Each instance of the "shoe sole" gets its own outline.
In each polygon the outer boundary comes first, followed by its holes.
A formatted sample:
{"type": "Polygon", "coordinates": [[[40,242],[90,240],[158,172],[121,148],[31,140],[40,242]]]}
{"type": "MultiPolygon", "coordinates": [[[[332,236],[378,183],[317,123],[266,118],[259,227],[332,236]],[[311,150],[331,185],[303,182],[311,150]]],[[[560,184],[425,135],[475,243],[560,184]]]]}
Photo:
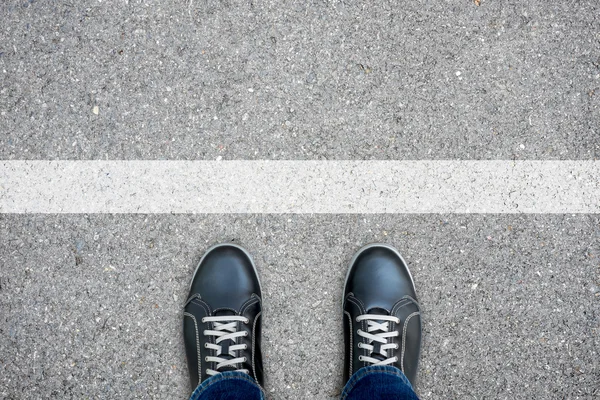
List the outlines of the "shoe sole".
{"type": "Polygon", "coordinates": [[[407,263],[402,256],[398,250],[394,247],[390,245],[382,243],[373,243],[365,246],[361,248],[356,252],[351,261],[347,272],[344,284],[344,294],[342,300],[342,306],[343,308],[344,300],[346,295],[345,290],[350,273],[352,267],[355,263],[358,257],[365,251],[372,248],[377,247],[389,249],[397,255],[406,267],[413,287],[416,294],[416,290],[413,277],[407,263]]]}
{"type": "Polygon", "coordinates": [[[262,302],[262,287],[257,269],[253,259],[249,252],[244,248],[236,244],[230,243],[221,243],[212,246],[208,249],[206,251],[200,260],[196,267],[189,287],[188,292],[190,291],[196,275],[198,271],[200,266],[208,254],[214,250],[221,247],[232,247],[236,248],[240,250],[247,256],[250,261],[259,284],[260,296],[262,302]]]}

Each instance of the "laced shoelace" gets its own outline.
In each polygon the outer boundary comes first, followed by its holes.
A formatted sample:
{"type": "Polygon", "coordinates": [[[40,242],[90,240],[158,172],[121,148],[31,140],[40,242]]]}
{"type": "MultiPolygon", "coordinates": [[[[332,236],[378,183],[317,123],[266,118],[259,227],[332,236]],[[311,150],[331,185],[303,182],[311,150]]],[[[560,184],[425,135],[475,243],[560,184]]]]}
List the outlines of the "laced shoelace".
{"type": "Polygon", "coordinates": [[[364,314],[356,317],[356,322],[367,321],[367,332],[358,329],[358,335],[369,340],[369,344],[358,342],[358,348],[369,350],[369,356],[360,355],[358,360],[370,363],[373,365],[387,365],[398,361],[398,357],[388,357],[387,350],[394,349],[398,349],[399,345],[392,343],[388,343],[388,339],[399,336],[399,331],[394,331],[390,332],[390,326],[389,322],[400,323],[400,319],[396,317],[383,315],[369,314],[364,314]],[[383,359],[371,357],[378,353],[383,359]]]}
{"type": "Polygon", "coordinates": [[[237,323],[242,321],[245,325],[249,322],[248,318],[241,316],[212,316],[202,318],[202,322],[213,322],[213,330],[204,330],[203,334],[206,336],[216,336],[215,343],[205,343],[205,348],[210,349],[215,351],[215,355],[205,357],[205,362],[217,362],[215,370],[207,368],[206,373],[211,376],[220,373],[219,369],[226,367],[230,367],[234,370],[246,373],[250,372],[245,369],[240,369],[236,368],[236,364],[242,363],[247,361],[247,357],[238,357],[237,351],[247,349],[247,344],[236,344],[230,345],[228,341],[236,342],[237,337],[243,337],[248,335],[248,331],[237,331],[237,323]],[[228,356],[232,358],[223,358],[223,356],[228,356]]]}

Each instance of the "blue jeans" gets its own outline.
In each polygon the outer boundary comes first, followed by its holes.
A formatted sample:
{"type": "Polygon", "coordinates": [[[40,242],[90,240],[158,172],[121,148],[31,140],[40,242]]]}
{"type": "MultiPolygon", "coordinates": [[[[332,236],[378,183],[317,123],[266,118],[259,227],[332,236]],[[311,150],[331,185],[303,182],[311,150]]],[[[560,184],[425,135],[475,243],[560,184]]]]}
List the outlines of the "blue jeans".
{"type": "MultiPolygon", "coordinates": [[[[359,369],[350,379],[342,391],[341,400],[419,400],[406,376],[397,368],[389,366],[370,366],[359,369]]],[[[261,400],[266,399],[263,390],[250,376],[242,372],[225,372],[214,376],[201,383],[192,394],[190,400],[261,400]]]]}

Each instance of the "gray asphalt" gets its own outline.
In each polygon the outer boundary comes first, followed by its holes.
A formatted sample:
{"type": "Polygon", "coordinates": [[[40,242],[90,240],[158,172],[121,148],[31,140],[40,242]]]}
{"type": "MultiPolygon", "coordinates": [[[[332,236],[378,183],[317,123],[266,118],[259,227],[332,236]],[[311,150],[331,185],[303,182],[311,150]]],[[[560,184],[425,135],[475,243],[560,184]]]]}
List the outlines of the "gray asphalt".
{"type": "MultiPolygon", "coordinates": [[[[199,0],[56,2],[2,0],[0,7],[0,159],[557,159],[594,160],[600,157],[600,4],[596,1],[480,1],[427,1],[362,3],[350,1],[233,1],[199,0]]],[[[181,309],[193,269],[206,248],[218,242],[233,241],[246,247],[256,258],[265,294],[264,349],[268,396],[273,399],[336,399],[341,389],[342,345],[340,299],[344,274],[354,252],[365,243],[379,241],[396,245],[411,266],[424,312],[424,342],[418,391],[423,399],[458,398],[597,398],[600,393],[600,215],[253,215],[0,215],[0,398],[185,398],[190,392],[181,339],[181,309]]]]}
{"type": "Polygon", "coordinates": [[[600,6],[596,0],[482,1],[478,8],[471,0],[420,1],[381,1],[374,4],[352,1],[239,1],[195,0],[60,2],[4,0],[0,6],[0,131],[0,157],[4,159],[258,159],[592,159],[600,157],[600,6]]]}
{"type": "Polygon", "coordinates": [[[418,390],[422,398],[592,398],[600,395],[600,216],[550,216],[332,215],[313,216],[283,215],[227,215],[31,216],[5,215],[0,218],[1,287],[0,292],[0,398],[184,398],[190,393],[181,337],[181,308],[193,269],[206,248],[215,243],[233,241],[246,247],[254,256],[263,285],[265,301],[264,342],[267,393],[274,399],[335,399],[341,390],[342,350],[341,290],[347,266],[354,252],[365,242],[388,242],[398,247],[411,267],[424,311],[424,343],[418,390]]]}

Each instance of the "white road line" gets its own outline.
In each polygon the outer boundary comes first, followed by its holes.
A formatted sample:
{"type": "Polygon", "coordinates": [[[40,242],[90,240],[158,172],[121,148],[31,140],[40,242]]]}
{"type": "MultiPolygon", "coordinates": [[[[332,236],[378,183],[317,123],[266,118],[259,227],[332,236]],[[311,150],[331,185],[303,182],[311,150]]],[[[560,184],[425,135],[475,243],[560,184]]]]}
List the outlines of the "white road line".
{"type": "Polygon", "coordinates": [[[0,213],[596,213],[600,212],[600,161],[242,161],[0,161],[0,213]]]}

